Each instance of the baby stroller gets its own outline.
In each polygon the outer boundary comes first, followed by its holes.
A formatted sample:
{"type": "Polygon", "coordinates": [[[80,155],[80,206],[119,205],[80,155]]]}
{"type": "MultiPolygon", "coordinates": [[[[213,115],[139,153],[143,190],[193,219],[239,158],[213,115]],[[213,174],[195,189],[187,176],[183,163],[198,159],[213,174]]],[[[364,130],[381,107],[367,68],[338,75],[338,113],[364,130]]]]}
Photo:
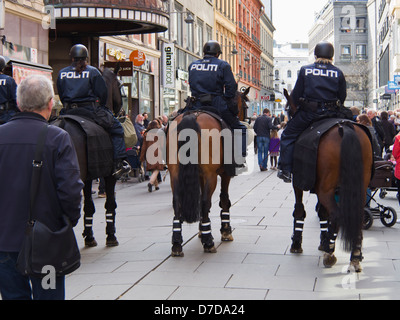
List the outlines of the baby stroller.
{"type": "Polygon", "coordinates": [[[378,203],[374,198],[374,197],[379,190],[383,188],[392,188],[395,182],[394,181],[393,163],[389,161],[375,161],[375,172],[374,176],[369,185],[371,191],[371,195],[367,194],[367,201],[366,205],[364,209],[364,228],[365,230],[369,229],[372,225],[374,219],[380,219],[382,224],[387,227],[391,227],[396,224],[397,220],[397,214],[394,208],[388,206],[384,206],[378,203]],[[377,206],[374,208],[370,207],[372,202],[377,206]]]}
{"type": "Polygon", "coordinates": [[[131,169],[130,175],[134,177],[137,177],[139,182],[141,182],[145,180],[144,173],[141,162],[140,161],[140,152],[138,148],[137,147],[133,147],[132,149],[127,150],[128,161],[131,166],[132,170],[131,169]]]}

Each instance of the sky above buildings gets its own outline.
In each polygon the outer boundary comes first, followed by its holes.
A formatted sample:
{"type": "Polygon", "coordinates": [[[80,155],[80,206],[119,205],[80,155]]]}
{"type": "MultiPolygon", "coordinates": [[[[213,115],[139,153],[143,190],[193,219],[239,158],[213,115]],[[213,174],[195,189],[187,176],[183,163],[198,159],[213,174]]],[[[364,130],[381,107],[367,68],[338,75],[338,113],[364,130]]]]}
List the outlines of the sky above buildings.
{"type": "Polygon", "coordinates": [[[276,30],[274,34],[274,38],[278,43],[293,42],[295,41],[308,42],[308,32],[313,24],[315,12],[319,12],[328,2],[328,0],[273,0],[273,23],[276,30]]]}

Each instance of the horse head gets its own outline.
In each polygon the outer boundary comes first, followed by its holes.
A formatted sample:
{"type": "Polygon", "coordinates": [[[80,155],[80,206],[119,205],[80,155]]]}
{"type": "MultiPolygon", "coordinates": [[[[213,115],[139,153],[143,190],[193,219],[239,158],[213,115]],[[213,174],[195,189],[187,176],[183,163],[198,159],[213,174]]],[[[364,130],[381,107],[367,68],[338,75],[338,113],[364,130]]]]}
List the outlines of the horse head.
{"type": "Polygon", "coordinates": [[[297,110],[297,107],[292,97],[291,97],[286,89],[284,89],[284,95],[287,101],[286,105],[285,110],[288,111],[290,116],[293,117],[297,110]]]}
{"type": "Polygon", "coordinates": [[[237,92],[236,97],[236,102],[238,109],[238,116],[240,121],[244,121],[247,119],[248,119],[247,113],[247,109],[248,109],[247,103],[249,100],[247,96],[249,92],[251,87],[249,87],[243,92],[237,92]]]}

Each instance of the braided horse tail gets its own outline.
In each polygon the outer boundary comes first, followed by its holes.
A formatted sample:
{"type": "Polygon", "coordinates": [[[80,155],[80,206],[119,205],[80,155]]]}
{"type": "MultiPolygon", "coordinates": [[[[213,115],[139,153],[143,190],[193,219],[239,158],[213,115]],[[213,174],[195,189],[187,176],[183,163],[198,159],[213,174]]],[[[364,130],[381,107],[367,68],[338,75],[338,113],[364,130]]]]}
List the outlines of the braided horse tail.
{"type": "MultiPolygon", "coordinates": [[[[198,151],[196,147],[197,154],[189,154],[195,150],[187,149],[186,154],[187,159],[193,159],[194,163],[192,160],[185,164],[179,161],[179,176],[178,180],[180,182],[176,185],[178,198],[178,205],[180,209],[182,220],[190,223],[199,222],[201,215],[201,191],[199,170],[200,170],[198,161],[199,161],[198,151]]],[[[196,120],[196,116],[194,114],[190,114],[183,117],[177,128],[178,132],[178,136],[184,129],[194,130],[199,136],[201,132],[200,127],[196,120]]],[[[178,142],[178,149],[180,153],[184,145],[191,139],[189,135],[186,140],[178,142]]],[[[199,146],[196,142],[195,147],[199,146]]]]}

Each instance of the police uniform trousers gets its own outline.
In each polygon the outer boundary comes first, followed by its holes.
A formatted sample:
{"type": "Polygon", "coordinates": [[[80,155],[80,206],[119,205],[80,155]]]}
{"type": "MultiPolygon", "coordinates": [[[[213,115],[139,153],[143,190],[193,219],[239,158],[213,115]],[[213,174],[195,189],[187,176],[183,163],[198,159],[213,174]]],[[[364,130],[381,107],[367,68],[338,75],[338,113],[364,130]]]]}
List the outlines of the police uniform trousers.
{"type": "Polygon", "coordinates": [[[327,115],[327,111],[322,108],[318,108],[316,112],[302,110],[301,106],[293,117],[288,123],[286,127],[281,136],[280,149],[280,155],[279,159],[278,164],[279,169],[288,172],[292,173],[293,159],[294,149],[296,140],[301,134],[304,131],[311,125],[311,123],[327,115]]]}

